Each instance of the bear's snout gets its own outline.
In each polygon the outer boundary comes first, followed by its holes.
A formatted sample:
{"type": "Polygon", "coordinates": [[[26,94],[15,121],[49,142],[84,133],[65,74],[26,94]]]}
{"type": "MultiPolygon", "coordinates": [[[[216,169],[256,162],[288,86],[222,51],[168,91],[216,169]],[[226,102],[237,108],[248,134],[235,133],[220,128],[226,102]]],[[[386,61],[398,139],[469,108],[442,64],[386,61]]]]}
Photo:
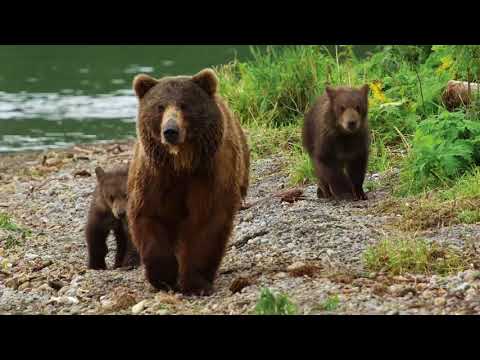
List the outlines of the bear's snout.
{"type": "Polygon", "coordinates": [[[176,121],[173,119],[169,119],[166,124],[163,130],[163,134],[165,139],[169,144],[174,145],[178,144],[180,135],[179,128],[176,121]]]}
{"type": "Polygon", "coordinates": [[[348,121],[347,124],[348,129],[352,131],[356,129],[357,125],[357,121],[352,119],[348,121]]]}

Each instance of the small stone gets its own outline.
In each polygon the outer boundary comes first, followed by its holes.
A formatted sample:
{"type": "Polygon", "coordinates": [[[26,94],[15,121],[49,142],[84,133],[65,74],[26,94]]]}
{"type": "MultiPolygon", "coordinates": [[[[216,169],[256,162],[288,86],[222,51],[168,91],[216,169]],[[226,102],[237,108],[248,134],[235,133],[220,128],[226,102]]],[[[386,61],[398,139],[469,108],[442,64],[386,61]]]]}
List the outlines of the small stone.
{"type": "Polygon", "coordinates": [[[288,275],[284,272],[280,272],[276,274],[276,277],[280,279],[282,279],[288,277],[288,275]]]}
{"type": "Polygon", "coordinates": [[[156,314],[157,315],[167,315],[169,313],[167,309],[161,309],[157,311],[156,314]]]}
{"type": "Polygon", "coordinates": [[[287,267],[287,271],[292,271],[294,270],[305,266],[305,263],[299,261],[297,262],[296,262],[292,264],[287,267]]]}
{"type": "Polygon", "coordinates": [[[31,285],[29,281],[22,283],[19,287],[18,285],[18,290],[21,291],[22,291],[30,287],[30,285],[31,285]]]}
{"type": "Polygon", "coordinates": [[[388,290],[386,286],[378,283],[374,285],[372,291],[375,295],[379,296],[383,296],[387,291],[388,290]]]}
{"type": "Polygon", "coordinates": [[[132,307],[131,312],[132,310],[132,314],[137,315],[144,310],[147,300],[143,300],[141,301],[132,307]]]}
{"type": "Polygon", "coordinates": [[[434,305],[437,306],[444,306],[446,304],[446,300],[445,297],[441,297],[434,299],[434,305]]]}
{"type": "Polygon", "coordinates": [[[466,283],[462,283],[453,290],[453,292],[458,293],[462,293],[469,289],[470,288],[470,284],[466,283]]]}
{"type": "Polygon", "coordinates": [[[80,301],[76,298],[71,296],[67,296],[66,298],[66,302],[69,304],[78,304],[79,302],[80,301]]]}
{"type": "Polygon", "coordinates": [[[328,249],[327,248],[326,253],[328,256],[332,256],[334,253],[334,251],[330,249],[328,249]]]}
{"type": "Polygon", "coordinates": [[[479,298],[479,295],[477,290],[473,288],[469,288],[465,293],[465,300],[467,301],[471,301],[479,298]]]}
{"type": "Polygon", "coordinates": [[[101,301],[101,308],[105,311],[112,311],[114,307],[114,303],[110,300],[105,300],[101,301]]]}
{"type": "Polygon", "coordinates": [[[480,273],[479,271],[469,270],[467,272],[466,270],[464,277],[465,281],[472,282],[480,279],[480,273]]]}
{"type": "Polygon", "coordinates": [[[15,290],[19,287],[17,280],[15,278],[11,278],[6,281],[5,282],[5,286],[6,286],[15,290]]]}
{"type": "Polygon", "coordinates": [[[35,259],[39,257],[39,255],[32,253],[26,253],[24,256],[25,259],[27,260],[31,260],[35,259]]]}

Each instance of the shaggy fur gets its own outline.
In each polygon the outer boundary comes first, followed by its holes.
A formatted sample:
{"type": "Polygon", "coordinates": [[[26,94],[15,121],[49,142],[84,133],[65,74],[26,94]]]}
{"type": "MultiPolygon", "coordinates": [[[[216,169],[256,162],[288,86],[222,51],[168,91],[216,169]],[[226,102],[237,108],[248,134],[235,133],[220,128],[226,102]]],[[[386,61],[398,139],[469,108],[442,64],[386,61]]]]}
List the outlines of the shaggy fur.
{"type": "Polygon", "coordinates": [[[114,233],[117,245],[114,267],[134,267],[139,265],[139,255],[132,243],[129,234],[127,220],[125,220],[127,200],[127,186],[128,166],[118,168],[108,172],[99,167],[95,169],[97,180],[97,184],[90,207],[86,229],[86,239],[88,251],[88,268],[93,269],[106,269],[105,257],[108,251],[106,241],[111,230],[114,233]]]}
{"type": "Polygon", "coordinates": [[[249,152],[243,131],[223,100],[217,94],[218,81],[214,72],[207,69],[194,76],[167,77],[157,80],[145,75],[140,75],[135,78],[133,86],[139,100],[137,130],[138,140],[135,146],[128,179],[128,216],[133,240],[140,252],[147,279],[155,288],[162,289],[172,288],[187,294],[209,294],[213,289],[213,283],[225,251],[225,247],[232,230],[234,217],[247,193],[249,181],[249,152]],[[169,140],[168,131],[174,131],[174,141],[169,140]]]}
{"type": "Polygon", "coordinates": [[[303,130],[303,145],[310,156],[314,165],[316,175],[318,179],[318,187],[317,194],[319,198],[325,198],[366,200],[367,197],[363,190],[363,184],[367,168],[370,138],[368,124],[368,84],[359,89],[343,87],[333,88],[327,86],[325,94],[318,99],[312,108],[306,115],[303,130]]]}

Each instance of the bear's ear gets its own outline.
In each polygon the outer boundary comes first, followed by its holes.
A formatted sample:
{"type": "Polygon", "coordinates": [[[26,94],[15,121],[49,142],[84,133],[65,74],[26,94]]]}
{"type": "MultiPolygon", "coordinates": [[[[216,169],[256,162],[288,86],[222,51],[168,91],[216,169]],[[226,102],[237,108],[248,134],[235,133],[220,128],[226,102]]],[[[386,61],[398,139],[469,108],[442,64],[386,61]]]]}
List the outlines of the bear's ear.
{"type": "Polygon", "coordinates": [[[330,86],[326,86],[325,90],[327,95],[332,102],[334,100],[336,95],[336,89],[330,86]]]}
{"type": "Polygon", "coordinates": [[[133,88],[138,98],[140,99],[144,97],[146,93],[158,83],[158,80],[155,79],[148,75],[142,74],[140,74],[135,77],[133,81],[133,88]]]}
{"type": "Polygon", "coordinates": [[[214,71],[210,69],[205,69],[200,72],[192,77],[192,81],[202,88],[209,96],[213,96],[216,94],[218,85],[218,79],[214,71]]]}
{"type": "Polygon", "coordinates": [[[105,176],[105,172],[101,167],[97,167],[95,170],[96,176],[98,181],[100,182],[103,178],[105,176]]]}
{"type": "Polygon", "coordinates": [[[369,92],[370,89],[368,84],[364,84],[366,85],[363,85],[360,89],[361,94],[366,98],[368,98],[369,92]]]}

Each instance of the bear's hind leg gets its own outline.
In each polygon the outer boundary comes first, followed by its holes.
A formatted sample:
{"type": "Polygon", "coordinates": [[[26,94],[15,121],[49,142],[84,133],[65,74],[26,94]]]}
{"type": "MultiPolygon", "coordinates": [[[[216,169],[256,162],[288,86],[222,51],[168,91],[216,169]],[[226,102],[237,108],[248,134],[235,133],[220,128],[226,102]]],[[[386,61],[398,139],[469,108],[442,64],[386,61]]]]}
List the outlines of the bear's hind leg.
{"type": "Polygon", "coordinates": [[[349,180],[346,175],[339,166],[339,164],[336,164],[332,161],[327,162],[316,160],[315,168],[317,177],[324,188],[330,191],[324,190],[324,194],[330,193],[334,199],[341,200],[345,199],[352,198],[352,188],[349,180]]]}

